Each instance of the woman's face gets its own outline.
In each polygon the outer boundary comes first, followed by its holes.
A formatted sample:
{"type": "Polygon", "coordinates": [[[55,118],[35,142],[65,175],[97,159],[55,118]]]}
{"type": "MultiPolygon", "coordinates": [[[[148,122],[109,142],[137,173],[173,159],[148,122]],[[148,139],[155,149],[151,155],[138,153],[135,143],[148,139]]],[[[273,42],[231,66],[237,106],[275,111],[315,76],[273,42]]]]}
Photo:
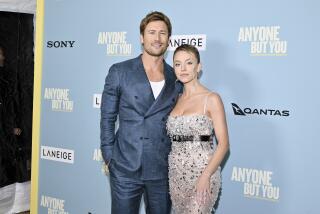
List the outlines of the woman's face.
{"type": "Polygon", "coordinates": [[[175,72],[176,75],[178,80],[185,84],[186,83],[197,80],[198,74],[200,71],[201,67],[200,63],[198,63],[196,58],[194,54],[190,52],[184,51],[179,51],[174,55],[173,65],[175,72]]]}

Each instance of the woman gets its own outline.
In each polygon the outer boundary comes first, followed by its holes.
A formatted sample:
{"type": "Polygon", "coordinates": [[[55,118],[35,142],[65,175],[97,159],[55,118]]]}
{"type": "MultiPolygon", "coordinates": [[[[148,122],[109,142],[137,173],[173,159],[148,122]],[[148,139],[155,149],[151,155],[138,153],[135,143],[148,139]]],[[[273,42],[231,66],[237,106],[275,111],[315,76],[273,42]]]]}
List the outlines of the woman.
{"type": "Polygon", "coordinates": [[[220,168],[220,164],[229,148],[227,125],[222,101],[220,97],[217,93],[211,92],[199,82],[198,77],[201,68],[199,52],[194,46],[185,44],[178,47],[175,51],[173,57],[173,66],[178,80],[183,83],[184,89],[168,118],[167,125],[167,130],[172,142],[172,149],[169,155],[169,178],[170,192],[174,210],[176,214],[191,213],[210,213],[217,198],[221,187],[220,168]],[[215,135],[217,145],[212,143],[215,135]]]}

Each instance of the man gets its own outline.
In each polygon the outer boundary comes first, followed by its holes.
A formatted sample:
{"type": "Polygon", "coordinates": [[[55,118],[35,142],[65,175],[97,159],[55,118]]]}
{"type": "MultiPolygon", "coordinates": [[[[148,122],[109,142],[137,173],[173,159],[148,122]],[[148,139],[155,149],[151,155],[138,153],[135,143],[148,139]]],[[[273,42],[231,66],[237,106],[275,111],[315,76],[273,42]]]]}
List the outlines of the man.
{"type": "MultiPolygon", "coordinates": [[[[7,155],[8,151],[7,130],[8,125],[5,121],[6,109],[6,99],[8,94],[6,89],[8,85],[8,83],[3,77],[2,79],[1,68],[1,64],[0,67],[0,188],[9,184],[10,181],[8,180],[7,169],[5,162],[5,158],[7,155]]],[[[0,49],[0,65],[3,57],[1,46],[0,49]]]]}
{"type": "Polygon", "coordinates": [[[5,62],[5,52],[4,48],[0,45],[0,77],[3,82],[2,85],[1,90],[6,91],[7,91],[9,97],[11,101],[10,103],[10,107],[12,111],[10,113],[7,117],[11,117],[10,121],[13,121],[13,124],[10,124],[12,128],[12,130],[10,130],[10,134],[12,134],[18,136],[20,135],[22,131],[19,127],[19,119],[16,114],[18,94],[17,89],[17,80],[16,73],[15,73],[10,69],[8,67],[5,62]]]}
{"type": "Polygon", "coordinates": [[[101,149],[103,157],[109,168],[112,200],[112,214],[132,214],[139,213],[140,202],[143,193],[146,210],[146,213],[155,214],[161,214],[170,213],[171,203],[168,191],[168,155],[171,144],[166,132],[165,124],[167,117],[174,105],[181,87],[177,82],[172,68],[164,60],[164,54],[168,46],[171,33],[171,24],[169,18],[160,12],[150,12],[140,23],[140,38],[143,49],[143,53],[136,58],[115,64],[111,67],[106,78],[101,105],[101,149]],[[119,127],[116,134],[114,134],[117,116],[119,116],[119,127]]]}
{"type": "Polygon", "coordinates": [[[16,119],[14,97],[15,93],[14,82],[10,81],[12,72],[8,67],[5,62],[5,52],[4,48],[0,44],[0,187],[16,182],[16,159],[15,154],[17,146],[15,140],[15,135],[20,135],[21,131],[21,128],[16,128],[15,124],[16,119]]]}

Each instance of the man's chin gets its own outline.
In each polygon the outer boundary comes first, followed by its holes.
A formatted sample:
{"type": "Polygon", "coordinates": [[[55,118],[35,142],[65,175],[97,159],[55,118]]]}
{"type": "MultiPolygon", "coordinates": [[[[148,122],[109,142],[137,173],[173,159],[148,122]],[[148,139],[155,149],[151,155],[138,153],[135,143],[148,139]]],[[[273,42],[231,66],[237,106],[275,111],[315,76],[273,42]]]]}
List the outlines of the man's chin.
{"type": "Polygon", "coordinates": [[[153,51],[145,50],[145,52],[146,52],[151,56],[158,57],[163,56],[166,51],[166,48],[165,50],[153,51]]]}

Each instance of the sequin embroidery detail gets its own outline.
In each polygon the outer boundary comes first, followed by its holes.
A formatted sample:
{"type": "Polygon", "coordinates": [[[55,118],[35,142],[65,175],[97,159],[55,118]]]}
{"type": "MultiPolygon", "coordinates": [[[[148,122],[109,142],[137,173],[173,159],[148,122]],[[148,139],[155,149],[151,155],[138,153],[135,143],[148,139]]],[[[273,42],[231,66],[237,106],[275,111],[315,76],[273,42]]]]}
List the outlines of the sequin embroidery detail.
{"type": "MultiPolygon", "coordinates": [[[[196,195],[195,186],[198,178],[207,165],[208,163],[208,159],[214,155],[216,146],[212,141],[197,141],[196,137],[190,141],[172,141],[172,148],[169,157],[169,185],[173,208],[175,214],[210,214],[217,199],[220,190],[221,184],[220,167],[211,177],[210,189],[211,188],[209,200],[207,200],[207,203],[201,206],[196,202],[196,195]]],[[[207,135],[213,135],[214,131],[211,119],[205,115],[183,115],[181,116],[169,116],[167,122],[166,126],[168,134],[171,138],[176,135],[194,136],[207,135]]]]}

